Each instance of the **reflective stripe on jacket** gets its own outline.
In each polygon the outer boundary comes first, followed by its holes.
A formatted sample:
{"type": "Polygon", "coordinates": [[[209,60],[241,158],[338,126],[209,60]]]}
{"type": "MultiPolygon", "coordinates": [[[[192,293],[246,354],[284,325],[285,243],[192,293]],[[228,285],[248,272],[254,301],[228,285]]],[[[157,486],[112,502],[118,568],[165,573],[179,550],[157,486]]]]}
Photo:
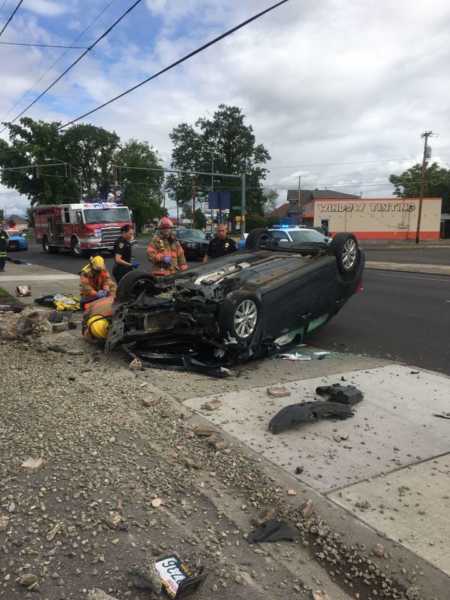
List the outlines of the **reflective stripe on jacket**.
{"type": "Polygon", "coordinates": [[[170,275],[175,273],[178,271],[184,271],[188,268],[185,257],[183,248],[177,240],[173,238],[163,238],[159,236],[155,236],[152,241],[148,244],[147,251],[148,256],[153,265],[152,275],[170,275]],[[164,264],[164,257],[170,256],[172,260],[170,265],[164,264]]]}
{"type": "Polygon", "coordinates": [[[107,270],[97,271],[93,270],[90,265],[86,265],[80,273],[80,295],[82,300],[92,299],[99,291],[104,290],[108,292],[112,295],[114,295],[116,290],[116,286],[107,270]]]}

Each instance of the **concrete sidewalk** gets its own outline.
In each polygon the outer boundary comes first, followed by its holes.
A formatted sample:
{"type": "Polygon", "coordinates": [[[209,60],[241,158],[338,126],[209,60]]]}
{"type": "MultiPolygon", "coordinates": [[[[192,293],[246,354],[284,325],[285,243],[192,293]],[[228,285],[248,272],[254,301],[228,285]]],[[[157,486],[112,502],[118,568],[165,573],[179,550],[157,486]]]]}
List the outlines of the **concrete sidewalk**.
{"type": "Polygon", "coordinates": [[[450,266],[429,264],[413,263],[401,263],[382,261],[366,261],[366,268],[370,269],[379,270],[397,271],[404,272],[441,275],[450,276],[450,266]]]}
{"type": "Polygon", "coordinates": [[[4,272],[0,273],[0,288],[4,289],[13,296],[16,295],[15,290],[18,285],[28,285],[31,287],[32,297],[19,298],[21,302],[27,304],[33,303],[34,299],[47,295],[57,293],[75,295],[79,295],[79,276],[52,269],[32,264],[24,264],[18,265],[8,261],[4,272]]]}
{"type": "Polygon", "coordinates": [[[434,415],[450,411],[449,378],[438,374],[393,364],[327,375],[328,364],[320,360],[321,376],[293,381],[273,380],[287,388],[289,397],[273,398],[268,395],[266,386],[225,393],[208,397],[191,398],[184,402],[186,406],[242,444],[261,460],[272,466],[271,474],[279,479],[285,474],[286,482],[304,501],[308,496],[323,517],[345,530],[355,543],[360,543],[369,548],[381,543],[382,550],[401,566],[414,565],[414,570],[424,574],[421,584],[427,590],[420,598],[447,598],[450,570],[450,522],[447,517],[450,504],[450,421],[434,415]],[[316,386],[338,382],[342,379],[349,384],[354,384],[364,392],[364,400],[355,407],[355,417],[341,422],[325,421],[303,425],[278,435],[270,434],[267,428],[269,420],[284,406],[313,399],[316,386]],[[214,410],[208,410],[208,402],[214,399],[219,399],[214,410]]]}

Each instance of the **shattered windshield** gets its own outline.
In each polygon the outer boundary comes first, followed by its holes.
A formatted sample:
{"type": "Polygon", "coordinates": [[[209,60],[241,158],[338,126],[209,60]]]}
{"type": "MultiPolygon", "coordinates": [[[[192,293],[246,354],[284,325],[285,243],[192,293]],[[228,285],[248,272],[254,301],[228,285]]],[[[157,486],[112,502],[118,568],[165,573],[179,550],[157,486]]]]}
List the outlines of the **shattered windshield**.
{"type": "Polygon", "coordinates": [[[121,208],[88,209],[84,209],[85,224],[106,223],[111,223],[118,222],[129,221],[129,213],[128,208],[125,207],[121,208]]]}

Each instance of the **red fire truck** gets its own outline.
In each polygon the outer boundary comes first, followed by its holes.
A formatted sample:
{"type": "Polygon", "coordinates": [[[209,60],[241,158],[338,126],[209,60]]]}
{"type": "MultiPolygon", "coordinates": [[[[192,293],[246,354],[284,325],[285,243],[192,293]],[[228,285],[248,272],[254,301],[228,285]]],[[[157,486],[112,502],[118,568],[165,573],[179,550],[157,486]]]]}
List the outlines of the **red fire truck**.
{"type": "Polygon", "coordinates": [[[55,253],[62,249],[69,249],[76,257],[93,250],[100,251],[104,250],[112,251],[116,240],[120,235],[120,228],[126,224],[132,224],[132,216],[128,207],[110,202],[86,202],[78,204],[44,205],[37,207],[33,211],[36,241],[41,243],[44,251],[50,253],[55,253]]]}

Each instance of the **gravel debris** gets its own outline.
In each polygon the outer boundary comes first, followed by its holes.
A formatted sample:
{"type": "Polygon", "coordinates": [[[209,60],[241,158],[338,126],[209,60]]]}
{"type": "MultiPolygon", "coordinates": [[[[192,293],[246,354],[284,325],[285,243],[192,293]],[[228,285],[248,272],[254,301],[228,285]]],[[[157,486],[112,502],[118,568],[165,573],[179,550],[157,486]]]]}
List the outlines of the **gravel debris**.
{"type": "Polygon", "coordinates": [[[256,460],[221,438],[215,430],[189,424],[185,411],[171,396],[154,385],[158,377],[167,378],[166,371],[134,371],[123,365],[120,357],[104,355],[81,341],[68,346],[67,340],[78,333],[64,332],[48,340],[0,342],[0,377],[3,395],[0,410],[0,594],[1,600],[28,600],[28,589],[33,588],[30,597],[45,600],[149,600],[148,591],[132,588],[129,573],[133,567],[147,569],[154,559],[174,552],[195,569],[202,567],[210,574],[194,600],[286,600],[296,586],[295,598],[306,600],[321,582],[307,586],[302,582],[311,574],[288,557],[300,547],[306,548],[341,584],[364,591],[359,598],[404,599],[406,590],[377,566],[363,548],[344,545],[341,536],[316,515],[311,499],[295,508],[286,496],[286,488],[279,487],[261,470],[256,460]],[[251,526],[249,521],[268,508],[298,529],[299,541],[289,545],[275,544],[276,556],[287,553],[283,560],[274,560],[265,548],[250,549],[245,537],[251,526]],[[21,467],[27,457],[43,459],[38,469],[21,467]],[[142,403],[151,396],[160,400],[147,406],[142,403]],[[225,508],[236,505],[242,508],[229,511],[225,508]]]}

